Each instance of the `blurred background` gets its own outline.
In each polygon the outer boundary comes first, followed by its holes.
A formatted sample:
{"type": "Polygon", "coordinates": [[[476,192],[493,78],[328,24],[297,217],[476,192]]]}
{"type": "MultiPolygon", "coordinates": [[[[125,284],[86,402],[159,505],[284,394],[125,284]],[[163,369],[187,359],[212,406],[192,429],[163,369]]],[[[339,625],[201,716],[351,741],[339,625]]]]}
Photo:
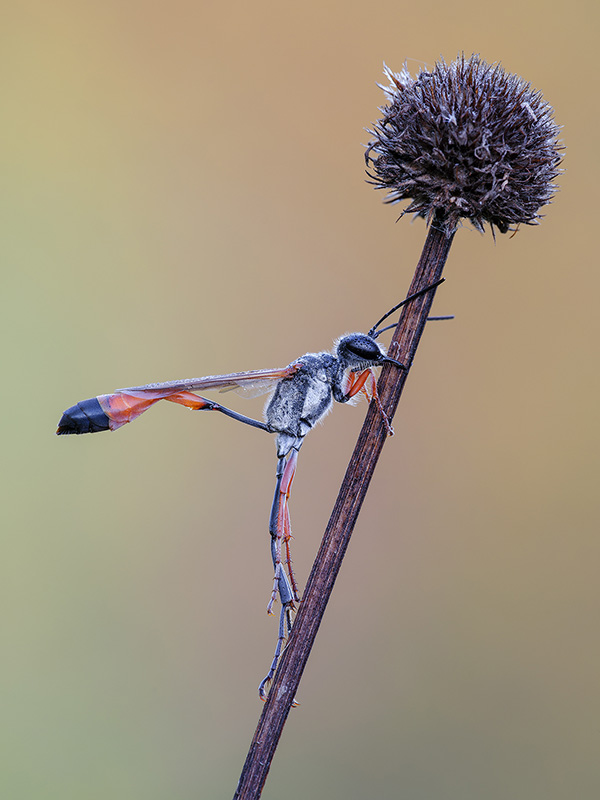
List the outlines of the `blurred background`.
{"type": "MultiPolygon", "coordinates": [[[[305,352],[327,349],[338,334],[365,329],[405,295],[426,233],[423,222],[404,219],[365,183],[363,148],[381,103],[382,66],[418,68],[473,51],[532,82],[554,106],[567,148],[559,192],[541,225],[493,240],[464,226],[455,239],[434,310],[456,320],[429,325],[354,536],[266,786],[264,798],[384,798],[464,800],[590,798],[599,796],[598,485],[598,270],[594,266],[597,181],[597,3],[580,0],[568,4],[509,1],[490,15],[474,0],[420,4],[337,2],[53,2],[4,3],[2,30],[2,173],[3,521],[2,795],[15,800],[231,798],[261,709],[256,689],[271,660],[277,622],[264,614],[272,579],[267,524],[275,471],[274,441],[259,431],[165,403],[114,435],[54,438],[61,411],[82,398],[145,382],[284,365],[305,352]]],[[[337,409],[303,447],[291,505],[297,574],[305,582],[365,412],[365,404],[337,409]]],[[[260,417],[263,401],[226,396],[239,411],[260,417]]]]}

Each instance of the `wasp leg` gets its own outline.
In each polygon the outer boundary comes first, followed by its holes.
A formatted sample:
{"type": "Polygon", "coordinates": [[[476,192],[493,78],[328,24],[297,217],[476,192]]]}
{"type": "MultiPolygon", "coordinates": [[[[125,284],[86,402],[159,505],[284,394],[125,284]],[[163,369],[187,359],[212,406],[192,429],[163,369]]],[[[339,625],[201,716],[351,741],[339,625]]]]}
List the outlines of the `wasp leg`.
{"type": "Polygon", "coordinates": [[[285,549],[286,555],[285,562],[294,597],[296,601],[300,601],[299,592],[294,573],[291,555],[290,541],[293,537],[291,531],[291,524],[289,512],[289,504],[287,501],[285,505],[284,528],[284,532],[283,541],[285,545],[285,549]]]}
{"type": "Polygon", "coordinates": [[[383,409],[377,389],[376,377],[372,369],[368,369],[361,373],[351,384],[346,397],[352,397],[362,390],[369,401],[374,400],[387,428],[388,435],[393,436],[394,430],[387,415],[383,409]],[[367,386],[367,380],[369,385],[367,386]]]}
{"type": "MultiPolygon", "coordinates": [[[[292,629],[292,613],[294,609],[294,599],[297,599],[297,592],[290,582],[285,572],[281,567],[281,553],[279,547],[279,569],[275,568],[279,573],[274,594],[278,589],[281,603],[278,634],[274,655],[268,673],[259,685],[259,697],[265,702],[267,695],[267,690],[273,678],[286,642],[292,629]]],[[[273,561],[276,565],[278,560],[277,549],[277,538],[273,537],[271,543],[271,548],[273,561]]],[[[278,472],[278,489],[281,482],[281,478],[285,469],[281,468],[278,472]]],[[[289,529],[289,513],[286,520],[289,529]]],[[[288,564],[292,563],[288,553],[288,564]]],[[[269,605],[272,606],[273,596],[269,605]]],[[[293,705],[298,705],[294,700],[293,705]]]]}
{"type": "MultiPolygon", "coordinates": [[[[259,684],[259,695],[261,700],[265,701],[267,697],[267,690],[274,676],[279,660],[284,648],[285,643],[291,632],[292,627],[291,612],[293,606],[291,602],[284,604],[282,599],[282,605],[280,613],[279,630],[274,656],[267,675],[259,684]]],[[[294,700],[292,705],[297,707],[298,703],[294,700]]]]}
{"type": "MultiPolygon", "coordinates": [[[[365,393],[367,393],[364,387],[369,377],[369,376],[374,377],[373,371],[371,369],[367,369],[357,375],[354,373],[350,373],[350,384],[346,396],[348,398],[354,397],[361,390],[365,393]]],[[[368,393],[366,397],[369,397],[368,393]]]]}
{"type": "MultiPolygon", "coordinates": [[[[289,541],[291,537],[291,530],[288,505],[292,482],[296,470],[298,451],[293,447],[286,455],[279,457],[276,476],[276,485],[273,503],[271,511],[269,529],[271,536],[271,548],[273,563],[275,571],[272,594],[266,611],[271,614],[280,584],[281,577],[286,574],[283,570],[281,556],[282,542],[286,542],[286,548],[289,577],[294,600],[299,600],[299,595],[289,553],[289,541]]],[[[282,606],[285,602],[281,596],[282,606]]]]}
{"type": "MultiPolygon", "coordinates": [[[[292,613],[295,609],[294,602],[299,600],[299,594],[292,566],[289,542],[291,538],[291,527],[288,502],[297,464],[298,449],[292,448],[287,454],[278,458],[275,492],[270,517],[269,529],[271,536],[271,553],[275,571],[273,589],[267,610],[270,615],[278,592],[281,604],[278,637],[274,654],[267,676],[259,684],[259,695],[262,700],[266,700],[268,686],[272,680],[287,639],[292,629],[292,613]],[[283,567],[282,556],[282,546],[285,542],[287,574],[283,567]]],[[[298,705],[294,700],[293,705],[298,705]]]]}
{"type": "Polygon", "coordinates": [[[374,400],[383,419],[389,436],[394,436],[394,429],[387,415],[382,406],[379,394],[377,388],[377,381],[375,375],[372,370],[369,370],[370,376],[370,386],[368,390],[364,385],[363,391],[369,400],[373,399],[374,400]]]}

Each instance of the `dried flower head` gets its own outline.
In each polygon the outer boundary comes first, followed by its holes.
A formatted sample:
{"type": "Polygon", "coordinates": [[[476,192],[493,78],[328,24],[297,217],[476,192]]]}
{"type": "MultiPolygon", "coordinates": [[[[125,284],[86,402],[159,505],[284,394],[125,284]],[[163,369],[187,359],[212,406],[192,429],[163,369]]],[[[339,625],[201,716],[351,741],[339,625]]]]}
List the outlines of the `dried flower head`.
{"type": "Polygon", "coordinates": [[[476,54],[465,60],[464,55],[448,65],[441,59],[430,72],[422,71],[414,79],[404,67],[400,73],[393,73],[386,66],[384,72],[391,84],[382,88],[389,103],[381,109],[383,118],[376,123],[365,155],[372,184],[388,191],[386,202],[393,203],[406,199],[413,200],[403,213],[414,213],[443,227],[448,235],[454,232],[461,218],[467,218],[481,232],[486,222],[504,233],[518,223],[535,224],[541,207],[550,201],[557,189],[553,182],[559,172],[561,157],[557,138],[559,129],[553,120],[553,110],[540,93],[516,75],[505,72],[499,64],[488,64],[476,54]]]}

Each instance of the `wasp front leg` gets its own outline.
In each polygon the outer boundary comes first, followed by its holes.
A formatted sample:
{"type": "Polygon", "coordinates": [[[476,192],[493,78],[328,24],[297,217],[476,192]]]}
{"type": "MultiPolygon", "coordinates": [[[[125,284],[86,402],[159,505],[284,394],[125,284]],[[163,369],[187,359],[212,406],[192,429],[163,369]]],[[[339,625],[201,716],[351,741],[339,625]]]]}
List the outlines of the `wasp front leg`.
{"type": "Polygon", "coordinates": [[[354,373],[350,373],[350,385],[346,396],[350,398],[362,391],[369,401],[374,400],[387,428],[388,435],[393,436],[394,430],[387,415],[382,406],[377,387],[376,377],[372,369],[368,369],[357,375],[354,373]]]}

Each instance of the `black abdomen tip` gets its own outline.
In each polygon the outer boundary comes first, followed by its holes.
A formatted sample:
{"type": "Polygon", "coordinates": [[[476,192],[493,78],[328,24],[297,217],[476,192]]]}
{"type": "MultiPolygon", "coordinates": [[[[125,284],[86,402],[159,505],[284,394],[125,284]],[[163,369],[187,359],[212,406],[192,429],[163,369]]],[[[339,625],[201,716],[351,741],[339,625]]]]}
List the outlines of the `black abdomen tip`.
{"type": "Polygon", "coordinates": [[[74,434],[80,434],[104,431],[110,429],[109,418],[103,410],[99,402],[97,397],[77,403],[64,412],[59,423],[56,433],[59,435],[74,434]]]}

